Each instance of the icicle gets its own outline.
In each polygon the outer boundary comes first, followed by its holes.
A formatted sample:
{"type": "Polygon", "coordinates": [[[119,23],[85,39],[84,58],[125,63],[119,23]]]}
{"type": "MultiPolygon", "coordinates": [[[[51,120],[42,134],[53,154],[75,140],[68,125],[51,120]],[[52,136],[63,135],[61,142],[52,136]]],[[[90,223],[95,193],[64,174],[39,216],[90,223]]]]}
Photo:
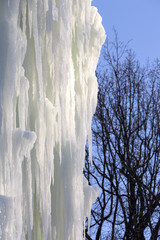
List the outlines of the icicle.
{"type": "Polygon", "coordinates": [[[97,186],[89,186],[87,181],[85,177],[84,177],[83,181],[84,193],[84,218],[87,217],[88,219],[88,230],[90,226],[90,214],[92,205],[95,201],[99,194],[100,190],[97,186]]]}
{"type": "Polygon", "coordinates": [[[0,220],[5,223],[0,225],[0,236],[5,240],[27,240],[56,240],[60,239],[79,240],[83,239],[83,223],[85,215],[89,218],[90,208],[98,193],[93,187],[89,187],[83,178],[83,170],[85,154],[85,143],[88,134],[91,155],[91,119],[95,110],[97,94],[97,82],[95,76],[95,71],[101,46],[104,41],[105,35],[97,10],[91,6],[91,0],[20,0],[8,1],[2,0],[0,10],[0,119],[0,209],[6,213],[6,221],[0,213],[0,220]]]}

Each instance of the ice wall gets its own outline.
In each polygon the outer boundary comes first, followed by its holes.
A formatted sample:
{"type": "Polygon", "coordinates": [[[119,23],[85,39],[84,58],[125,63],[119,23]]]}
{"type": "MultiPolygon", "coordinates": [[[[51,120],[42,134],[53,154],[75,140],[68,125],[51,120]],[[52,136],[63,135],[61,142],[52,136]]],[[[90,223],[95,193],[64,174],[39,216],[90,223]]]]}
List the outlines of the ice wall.
{"type": "Polygon", "coordinates": [[[86,136],[91,143],[91,119],[96,105],[97,83],[95,76],[95,71],[101,46],[105,37],[104,29],[101,25],[101,18],[98,14],[96,8],[91,7],[91,0],[0,0],[0,239],[23,240],[48,240],[52,239],[59,240],[81,240],[83,236],[83,220],[90,205],[91,199],[96,197],[96,191],[92,189],[84,196],[88,187],[83,179],[83,171],[86,136]]]}

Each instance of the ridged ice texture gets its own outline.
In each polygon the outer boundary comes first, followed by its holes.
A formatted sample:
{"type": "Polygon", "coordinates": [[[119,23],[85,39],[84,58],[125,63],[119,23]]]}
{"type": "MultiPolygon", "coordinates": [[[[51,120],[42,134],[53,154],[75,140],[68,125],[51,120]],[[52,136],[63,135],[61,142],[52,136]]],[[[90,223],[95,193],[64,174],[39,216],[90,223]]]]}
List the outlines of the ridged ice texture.
{"type": "Polygon", "coordinates": [[[85,216],[89,214],[92,200],[96,198],[97,190],[88,186],[82,174],[84,164],[85,144],[88,135],[91,150],[91,119],[96,106],[97,88],[97,82],[95,76],[95,71],[101,46],[104,41],[105,35],[97,9],[91,6],[91,0],[0,0],[0,7],[0,238],[9,240],[48,240],[52,239],[59,240],[81,240],[83,236],[83,221],[85,216]]]}

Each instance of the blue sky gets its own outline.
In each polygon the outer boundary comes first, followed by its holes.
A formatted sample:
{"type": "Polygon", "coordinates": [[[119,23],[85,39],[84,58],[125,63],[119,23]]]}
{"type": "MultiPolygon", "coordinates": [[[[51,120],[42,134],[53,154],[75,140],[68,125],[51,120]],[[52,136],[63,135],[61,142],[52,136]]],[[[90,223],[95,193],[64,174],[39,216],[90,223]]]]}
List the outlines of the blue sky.
{"type": "Polygon", "coordinates": [[[126,42],[131,39],[130,47],[135,51],[137,57],[143,65],[148,57],[152,62],[154,58],[159,57],[160,59],[160,0],[93,0],[91,4],[98,8],[98,11],[102,17],[104,27],[108,36],[109,34],[111,41],[113,38],[113,25],[118,32],[119,38],[122,41],[126,42]]]}

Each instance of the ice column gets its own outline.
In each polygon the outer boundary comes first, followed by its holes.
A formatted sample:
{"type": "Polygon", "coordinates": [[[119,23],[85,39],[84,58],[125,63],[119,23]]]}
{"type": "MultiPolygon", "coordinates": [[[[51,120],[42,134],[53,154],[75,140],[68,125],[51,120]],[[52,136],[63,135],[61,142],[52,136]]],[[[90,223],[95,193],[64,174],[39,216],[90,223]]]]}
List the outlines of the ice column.
{"type": "Polygon", "coordinates": [[[97,9],[91,6],[91,0],[0,0],[0,7],[0,239],[23,240],[47,240],[51,239],[60,240],[81,240],[83,236],[83,220],[86,212],[88,212],[87,206],[90,206],[90,196],[95,196],[94,189],[86,198],[84,195],[87,189],[86,182],[83,190],[84,181],[82,172],[84,164],[85,144],[87,135],[91,144],[91,119],[96,106],[97,84],[95,72],[101,46],[104,41],[105,35],[97,9]]]}

